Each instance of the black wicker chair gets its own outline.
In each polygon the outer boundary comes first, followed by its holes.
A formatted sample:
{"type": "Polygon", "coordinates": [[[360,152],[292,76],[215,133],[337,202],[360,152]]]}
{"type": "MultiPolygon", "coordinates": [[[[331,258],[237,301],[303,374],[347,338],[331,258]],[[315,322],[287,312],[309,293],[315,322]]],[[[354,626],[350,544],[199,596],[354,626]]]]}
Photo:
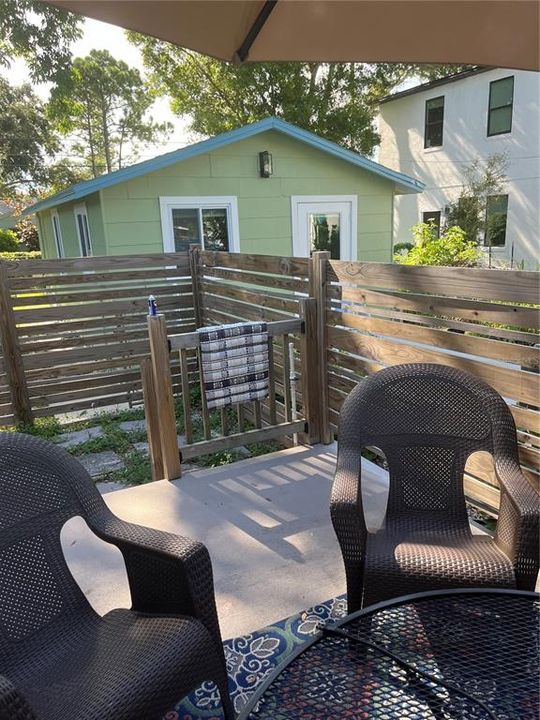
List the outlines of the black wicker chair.
{"type": "Polygon", "coordinates": [[[339,424],[337,468],[331,498],[331,516],[344,559],[350,612],[376,602],[414,592],[465,586],[534,588],[539,566],[539,495],[522,474],[518,460],[516,432],[512,416],[505,402],[491,387],[471,375],[443,365],[411,364],[387,368],[365,379],[353,390],[342,407],[339,424]],[[469,455],[477,450],[492,453],[501,491],[501,504],[495,537],[472,535],[468,521],[463,486],[464,466],[469,455]],[[377,447],[386,455],[390,476],[390,489],[383,528],[375,533],[368,532],[364,520],[361,490],[361,449],[367,446],[377,447]]]}
{"type": "Polygon", "coordinates": [[[227,720],[234,717],[227,689],[227,676],[215,604],[211,564],[206,547],[192,540],[127,523],[112,515],[85,469],[64,450],[44,441],[21,434],[3,433],[0,437],[0,720],[159,720],[167,710],[201,682],[211,680],[217,684],[227,720]],[[81,515],[96,535],[120,548],[126,564],[132,599],[132,610],[117,609],[101,617],[94,612],[71,575],[61,550],[60,531],[66,520],[81,515]]]}

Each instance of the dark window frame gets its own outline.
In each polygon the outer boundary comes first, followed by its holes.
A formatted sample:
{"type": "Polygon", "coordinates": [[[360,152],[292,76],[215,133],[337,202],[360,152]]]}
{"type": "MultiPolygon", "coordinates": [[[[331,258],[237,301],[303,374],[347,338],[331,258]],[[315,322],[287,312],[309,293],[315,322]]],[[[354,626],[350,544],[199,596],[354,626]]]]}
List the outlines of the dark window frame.
{"type": "Polygon", "coordinates": [[[511,75],[490,82],[489,89],[488,105],[487,124],[487,137],[495,137],[504,134],[508,134],[512,132],[513,120],[514,91],[515,85],[515,76],[511,75]],[[491,106],[492,93],[493,87],[495,84],[512,79],[512,99],[510,105],[499,105],[495,107],[491,106]],[[505,130],[496,132],[492,132],[490,128],[491,124],[491,118],[492,112],[507,107],[511,107],[510,120],[510,126],[508,130],[505,130]]]}
{"type": "Polygon", "coordinates": [[[486,204],[485,225],[486,229],[483,241],[483,246],[487,248],[504,249],[507,244],[508,216],[509,198],[509,193],[499,193],[497,194],[488,196],[486,204]],[[506,198],[506,211],[504,214],[505,219],[504,228],[504,242],[501,244],[493,244],[488,235],[489,231],[490,209],[490,199],[497,199],[499,198],[506,198]]]}
{"type": "Polygon", "coordinates": [[[441,226],[442,212],[439,210],[435,210],[429,211],[422,212],[422,223],[429,223],[429,219],[426,219],[426,215],[439,216],[436,218],[430,218],[435,221],[435,225],[437,228],[437,237],[440,237],[441,226]]]}
{"type": "Polygon", "coordinates": [[[429,98],[425,102],[425,110],[424,133],[424,149],[429,149],[441,147],[443,146],[444,138],[444,123],[445,101],[445,95],[429,98]],[[428,129],[429,128],[438,123],[428,123],[428,107],[429,103],[442,99],[442,119],[440,122],[441,127],[440,130],[440,144],[436,145],[428,145],[428,129]]]}

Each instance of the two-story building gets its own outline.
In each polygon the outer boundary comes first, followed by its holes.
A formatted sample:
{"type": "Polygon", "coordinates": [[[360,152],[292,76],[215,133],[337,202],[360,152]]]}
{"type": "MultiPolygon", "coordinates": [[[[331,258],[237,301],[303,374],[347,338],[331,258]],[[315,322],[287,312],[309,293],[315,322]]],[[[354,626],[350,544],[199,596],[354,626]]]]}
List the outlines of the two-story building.
{"type": "Polygon", "coordinates": [[[380,140],[379,161],[385,165],[422,181],[426,186],[423,193],[396,197],[394,212],[394,243],[412,242],[411,227],[418,222],[433,220],[437,226],[444,226],[448,204],[459,197],[465,182],[464,170],[476,159],[484,160],[495,154],[504,154],[507,160],[506,181],[500,193],[487,199],[487,211],[506,217],[506,223],[491,240],[493,264],[523,265],[528,269],[537,269],[540,258],[540,73],[525,71],[477,68],[392,94],[381,101],[379,123],[380,140]]]}

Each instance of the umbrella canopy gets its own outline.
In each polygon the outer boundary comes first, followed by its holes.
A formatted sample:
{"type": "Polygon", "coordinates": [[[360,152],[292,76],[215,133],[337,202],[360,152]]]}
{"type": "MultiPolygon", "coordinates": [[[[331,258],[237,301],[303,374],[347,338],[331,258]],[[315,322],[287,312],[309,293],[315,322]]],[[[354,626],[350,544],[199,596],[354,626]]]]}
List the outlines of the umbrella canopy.
{"type": "Polygon", "coordinates": [[[233,62],[256,61],[318,61],[397,62],[482,65],[535,70],[540,69],[540,47],[539,43],[540,7],[538,0],[131,0],[47,0],[52,4],[80,14],[153,36],[214,57],[233,62]]]}

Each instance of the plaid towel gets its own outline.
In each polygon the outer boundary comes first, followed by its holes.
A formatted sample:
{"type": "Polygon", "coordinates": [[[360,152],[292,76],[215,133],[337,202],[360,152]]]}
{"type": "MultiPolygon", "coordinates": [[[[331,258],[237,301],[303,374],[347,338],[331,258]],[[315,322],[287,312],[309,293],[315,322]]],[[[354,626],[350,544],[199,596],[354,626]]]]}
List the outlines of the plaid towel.
{"type": "Polygon", "coordinates": [[[206,400],[209,409],[236,403],[262,399],[268,396],[268,383],[269,369],[267,324],[262,323],[241,323],[201,328],[197,331],[199,335],[202,367],[206,400]]]}

